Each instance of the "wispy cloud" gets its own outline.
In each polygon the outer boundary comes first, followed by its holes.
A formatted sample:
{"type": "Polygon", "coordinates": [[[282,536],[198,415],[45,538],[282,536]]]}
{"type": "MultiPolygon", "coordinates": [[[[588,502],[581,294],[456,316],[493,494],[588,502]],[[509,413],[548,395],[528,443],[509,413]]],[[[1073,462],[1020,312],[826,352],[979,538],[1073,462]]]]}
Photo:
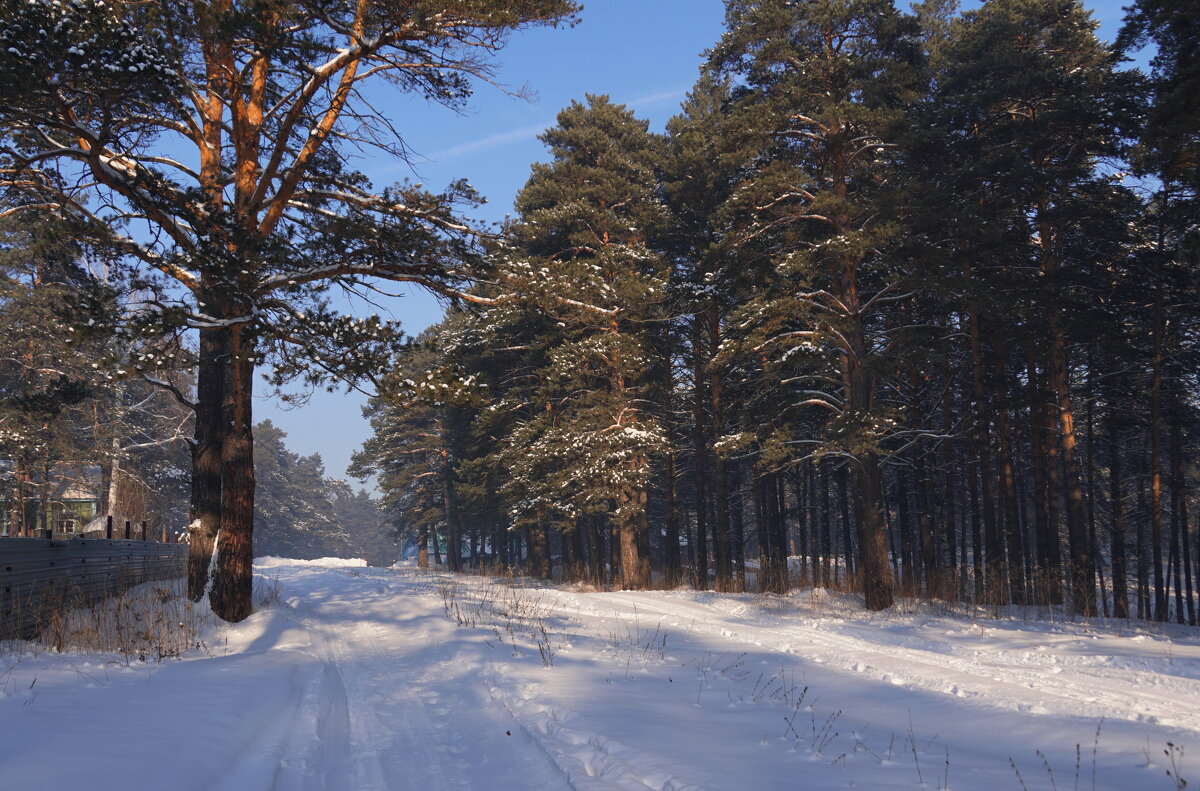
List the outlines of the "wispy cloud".
{"type": "Polygon", "coordinates": [[[429,155],[430,160],[441,161],[462,155],[505,146],[514,143],[532,139],[552,125],[552,122],[545,122],[487,136],[439,151],[429,155]]]}
{"type": "MultiPolygon", "coordinates": [[[[550,120],[544,122],[490,135],[432,153],[427,158],[433,161],[443,161],[463,155],[498,148],[532,139],[553,125],[554,121],[550,120]]],[[[622,103],[633,108],[643,108],[655,106],[675,100],[682,100],[686,94],[686,90],[676,90],[652,93],[635,97],[622,103]]]]}
{"type": "Polygon", "coordinates": [[[677,89],[675,90],[648,94],[636,97],[627,101],[626,104],[633,107],[638,107],[657,106],[672,100],[681,100],[685,98],[687,90],[677,89]]]}

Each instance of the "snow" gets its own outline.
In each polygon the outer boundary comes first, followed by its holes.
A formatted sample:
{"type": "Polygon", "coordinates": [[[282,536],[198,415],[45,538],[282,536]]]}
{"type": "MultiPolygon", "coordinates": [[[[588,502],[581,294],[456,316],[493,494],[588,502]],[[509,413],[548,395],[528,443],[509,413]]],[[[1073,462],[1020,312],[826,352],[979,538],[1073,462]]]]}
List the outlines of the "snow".
{"type": "Polygon", "coordinates": [[[368,565],[365,559],[357,558],[349,559],[328,557],[310,560],[303,560],[267,556],[254,559],[256,569],[264,569],[285,566],[307,566],[333,568],[341,568],[364,567],[368,565]]]}
{"type": "Polygon", "coordinates": [[[1180,627],[966,617],[915,604],[908,613],[863,614],[852,598],[816,589],[785,596],[728,595],[687,591],[605,593],[418,571],[412,565],[370,569],[360,560],[256,560],[258,572],[279,590],[279,599],[236,626],[213,627],[199,648],[160,663],[93,654],[52,653],[19,646],[0,654],[0,775],[3,788],[117,789],[486,789],[490,791],[643,789],[942,789],[1173,789],[1169,770],[1192,778],[1200,745],[1200,634],[1180,627]]]}

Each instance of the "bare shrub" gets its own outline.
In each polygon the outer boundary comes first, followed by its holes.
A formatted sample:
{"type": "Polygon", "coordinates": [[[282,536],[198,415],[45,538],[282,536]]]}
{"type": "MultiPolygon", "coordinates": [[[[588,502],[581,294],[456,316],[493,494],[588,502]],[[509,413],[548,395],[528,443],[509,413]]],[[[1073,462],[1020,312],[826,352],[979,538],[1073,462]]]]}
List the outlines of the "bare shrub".
{"type": "Polygon", "coordinates": [[[515,657],[536,649],[544,666],[551,667],[556,653],[567,640],[558,624],[554,623],[554,612],[544,592],[536,588],[525,587],[523,578],[497,579],[484,583],[472,581],[461,583],[452,576],[427,573],[433,580],[434,587],[442,599],[445,616],[462,628],[482,628],[491,632],[500,644],[509,645],[515,657]]]}

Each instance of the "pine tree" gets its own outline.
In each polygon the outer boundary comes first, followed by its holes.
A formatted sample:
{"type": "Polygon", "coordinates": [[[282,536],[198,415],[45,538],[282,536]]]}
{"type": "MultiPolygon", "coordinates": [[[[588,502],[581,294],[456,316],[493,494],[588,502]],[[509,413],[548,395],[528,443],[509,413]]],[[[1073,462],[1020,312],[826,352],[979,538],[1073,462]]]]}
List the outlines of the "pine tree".
{"type": "Polygon", "coordinates": [[[376,475],[383,495],[382,505],[406,537],[415,537],[425,566],[430,539],[434,542],[435,556],[440,556],[438,532],[443,532],[449,570],[461,571],[463,511],[459,490],[459,466],[472,452],[469,429],[478,406],[487,398],[487,387],[472,374],[463,375],[453,360],[455,327],[463,315],[454,313],[445,321],[426,330],[394,359],[392,368],[382,380],[379,394],[371,400],[367,412],[375,433],[353,457],[349,474],[361,478],[376,475]]]}
{"type": "Polygon", "coordinates": [[[518,218],[509,230],[509,247],[501,252],[497,267],[503,287],[531,310],[542,311],[564,329],[546,353],[546,365],[537,371],[537,386],[527,393],[533,408],[508,439],[515,521],[540,526],[548,523],[570,529],[581,515],[609,513],[618,536],[622,587],[643,588],[650,586],[647,509],[653,458],[667,449],[662,429],[646,402],[650,348],[647,328],[663,319],[661,308],[667,297],[667,269],[663,258],[647,244],[667,215],[655,189],[655,168],[661,157],[661,145],[629,111],[604,97],[588,96],[586,104],[575,102],[559,114],[557,125],[541,135],[553,155],[552,163],[537,166],[517,199],[518,218]]]}
{"type": "Polygon", "coordinates": [[[1200,189],[1200,56],[1200,25],[1193,4],[1185,0],[1136,0],[1127,10],[1126,22],[1117,41],[1122,52],[1151,43],[1156,47],[1151,62],[1152,109],[1140,141],[1144,148],[1144,168],[1161,176],[1165,187],[1175,183],[1186,189],[1194,201],[1200,189]]]}
{"type": "Polygon", "coordinates": [[[399,550],[396,544],[394,533],[376,499],[364,488],[355,489],[345,480],[331,479],[326,481],[326,489],[330,496],[337,523],[346,536],[351,553],[363,557],[370,565],[384,567],[392,565],[399,558],[399,550]]]}
{"type": "Polygon", "coordinates": [[[758,166],[739,195],[747,243],[769,244],[778,275],[774,292],[748,304],[742,323],[757,325],[755,339],[746,343],[767,360],[785,362],[795,354],[814,353],[812,381],[828,380],[833,365],[840,387],[835,391],[821,387],[801,404],[832,413],[825,432],[827,451],[852,459],[855,504],[859,519],[860,563],[867,608],[884,609],[893,603],[886,540],[880,441],[893,420],[878,402],[879,352],[885,345],[874,309],[892,288],[883,252],[897,232],[887,200],[891,178],[897,173],[897,142],[906,104],[915,98],[921,55],[913,20],[896,12],[890,1],[797,3],[780,2],[730,2],[727,14],[728,31],[712,53],[712,65],[745,81],[747,88],[739,110],[744,127],[769,131],[758,166]]]}
{"type": "Polygon", "coordinates": [[[32,535],[36,518],[31,521],[26,503],[35,498],[47,505],[51,469],[61,463],[81,463],[86,452],[65,416],[65,410],[90,398],[108,371],[94,372],[85,350],[72,346],[68,307],[76,291],[93,285],[78,264],[79,248],[63,235],[63,226],[43,222],[21,230],[9,221],[0,242],[0,376],[0,459],[5,459],[3,492],[9,508],[5,521],[10,535],[32,535]]]}
{"type": "Polygon", "coordinates": [[[908,17],[883,0],[729,2],[729,29],[663,141],[625,110],[599,98],[571,105],[545,137],[554,159],[535,168],[505,235],[487,250],[488,275],[420,348],[400,357],[375,408],[390,410],[373,441],[397,519],[444,533],[452,561],[467,553],[549,576],[553,552],[561,550],[564,570],[606,584],[609,563],[623,586],[645,585],[649,559],[662,559],[667,584],[677,582],[685,533],[699,588],[739,589],[741,554],[758,550],[760,586],[781,591],[791,584],[788,555],[801,555],[800,579],[821,586],[861,578],[869,607],[885,607],[893,593],[984,603],[1067,605],[1078,614],[1100,613],[1148,617],[1192,621],[1200,547],[1194,530],[1197,342],[1194,191],[1188,180],[1189,125],[1137,100],[1141,84],[1166,108],[1187,70],[1186,25],[1157,0],[1135,7],[1130,40],[1167,42],[1151,80],[1120,70],[1078,1],[995,0],[959,16],[953,0],[926,0],[908,17]],[[1163,185],[1149,200],[1128,182],[1130,162],[1163,185]]]}
{"type": "MultiPolygon", "coordinates": [[[[1164,411],[1170,414],[1173,455],[1182,438],[1184,393],[1194,392],[1195,357],[1186,350],[1195,348],[1195,329],[1186,309],[1181,313],[1177,306],[1191,305],[1200,291],[1200,227],[1195,220],[1200,204],[1200,126],[1197,95],[1200,90],[1200,27],[1191,4],[1177,0],[1139,0],[1129,7],[1118,44],[1123,52],[1148,44],[1154,44],[1148,86],[1152,101],[1133,162],[1138,172],[1158,179],[1159,188],[1152,205],[1153,249],[1147,256],[1154,289],[1151,445],[1151,498],[1155,583],[1155,618],[1166,621],[1169,608],[1166,598],[1167,579],[1161,575],[1162,487],[1164,411]]],[[[1187,496],[1183,494],[1186,476],[1176,472],[1171,477],[1173,482],[1171,540],[1176,569],[1192,553],[1200,561],[1200,534],[1193,553],[1185,518],[1182,525],[1178,515],[1186,513],[1187,496]]],[[[1190,580],[1187,585],[1188,606],[1194,619],[1190,580]]],[[[1179,460],[1173,459],[1170,466],[1178,470],[1179,460]]],[[[1183,606],[1179,606],[1177,616],[1183,618],[1183,606]]],[[[1183,590],[1177,579],[1176,592],[1183,590]]],[[[1200,578],[1200,564],[1194,572],[1200,578]]]]}

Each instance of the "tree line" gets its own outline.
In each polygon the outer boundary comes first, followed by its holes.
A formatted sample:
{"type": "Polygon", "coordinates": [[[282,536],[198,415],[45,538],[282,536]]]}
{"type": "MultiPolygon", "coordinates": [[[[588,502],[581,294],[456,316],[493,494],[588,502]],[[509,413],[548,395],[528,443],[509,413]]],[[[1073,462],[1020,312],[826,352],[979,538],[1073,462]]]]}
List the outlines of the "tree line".
{"type": "Polygon", "coordinates": [[[1065,605],[1071,613],[1195,622],[1200,542],[1196,500],[1198,257],[1200,30],[1187,2],[1143,0],[1131,6],[1116,44],[1100,42],[1092,16],[1077,0],[991,0],[963,13],[949,0],[925,0],[906,13],[887,0],[727,0],[726,31],[708,53],[698,81],[663,135],[602,95],[570,104],[542,136],[551,159],[534,166],[503,235],[488,242],[468,301],[397,354],[370,408],[375,433],[355,459],[357,472],[377,475],[394,520],[459,568],[521,565],[527,573],[633,588],[689,583],[700,589],[783,591],[795,583],[859,589],[869,609],[887,608],[897,594],[998,605],[1065,605]],[[1125,57],[1145,46],[1153,53],[1148,69],[1133,68],[1125,57]]]}
{"type": "Polygon", "coordinates": [[[392,529],[375,499],[363,488],[354,489],[347,480],[327,477],[320,454],[302,456],[286,446],[287,434],[268,420],[255,425],[255,465],[258,482],[254,520],[254,555],[306,559],[329,557],[363,558],[372,565],[389,566],[400,556],[392,529]]]}

